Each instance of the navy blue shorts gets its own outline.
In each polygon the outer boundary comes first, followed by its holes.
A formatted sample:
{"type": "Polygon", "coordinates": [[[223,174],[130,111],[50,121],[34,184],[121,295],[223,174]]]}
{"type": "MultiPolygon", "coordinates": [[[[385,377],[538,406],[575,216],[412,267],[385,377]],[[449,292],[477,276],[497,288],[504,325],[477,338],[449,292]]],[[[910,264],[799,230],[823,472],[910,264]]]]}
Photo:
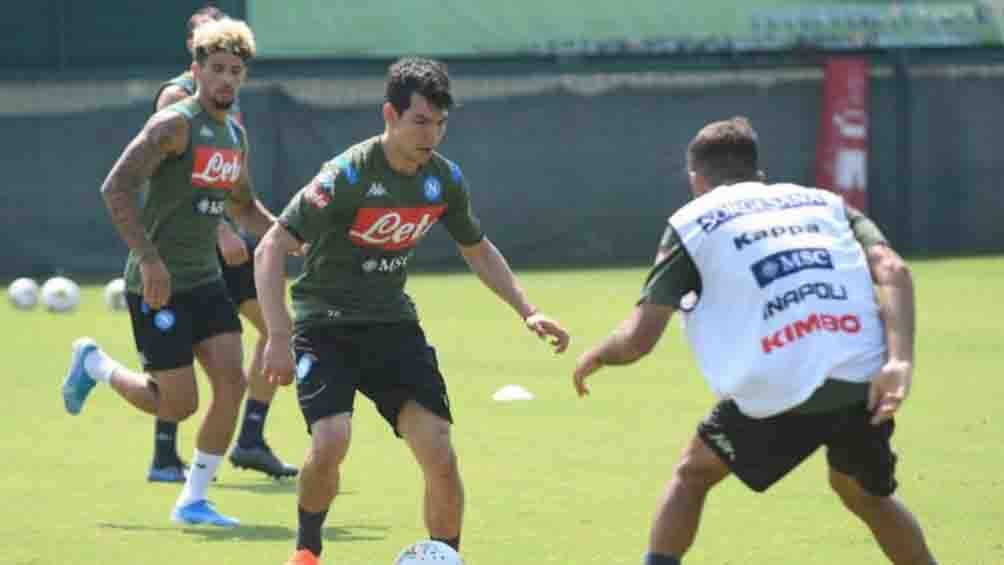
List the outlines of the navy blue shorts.
{"type": "Polygon", "coordinates": [[[225,262],[217,247],[217,253],[225,284],[233,303],[239,308],[246,300],[257,299],[256,287],[254,277],[254,246],[251,241],[244,239],[249,255],[248,261],[235,266],[230,266],[225,262]]]}
{"type": "Polygon", "coordinates": [[[439,370],[435,349],[428,344],[424,332],[416,322],[375,324],[332,325],[308,329],[295,336],[293,346],[297,366],[296,383],[299,404],[309,431],[312,424],[325,417],[353,411],[355,392],[359,391],[373,402],[379,412],[398,436],[397,419],[401,409],[408,400],[412,400],[449,422],[453,421],[445,382],[439,370]]]}
{"type": "Polygon", "coordinates": [[[741,481],[754,491],[763,492],[809,457],[820,446],[826,446],[828,464],[835,470],[852,477],[869,493],[876,496],[889,496],[896,490],[895,469],[897,456],[889,444],[895,425],[892,419],[874,427],[870,422],[872,415],[863,403],[832,411],[813,414],[784,413],[767,418],[755,419],[742,414],[733,401],[721,401],[698,427],[698,434],[741,481]]]}
{"type": "Polygon", "coordinates": [[[127,292],[126,297],[130,314],[135,342],[144,371],[170,370],[192,365],[194,360],[194,346],[209,338],[226,333],[241,332],[241,325],[235,307],[222,281],[220,280],[186,291],[173,293],[166,307],[155,310],[146,305],[139,294],[127,292]]]}

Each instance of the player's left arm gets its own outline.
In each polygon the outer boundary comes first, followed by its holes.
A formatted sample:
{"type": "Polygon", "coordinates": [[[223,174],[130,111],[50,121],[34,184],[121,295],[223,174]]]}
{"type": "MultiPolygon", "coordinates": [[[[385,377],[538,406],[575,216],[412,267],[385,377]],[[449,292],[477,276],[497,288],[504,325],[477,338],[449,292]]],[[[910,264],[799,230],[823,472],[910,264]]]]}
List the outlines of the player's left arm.
{"type": "MultiPolygon", "coordinates": [[[[261,239],[274,223],[275,218],[259,200],[253,189],[250,172],[250,156],[249,147],[245,144],[244,162],[238,179],[227,202],[227,212],[241,227],[261,239]]],[[[242,130],[242,135],[246,136],[242,130]]]]}
{"type": "Polygon", "coordinates": [[[530,303],[523,289],[502,254],[487,237],[482,237],[479,242],[469,245],[459,245],[461,254],[469,266],[486,286],[513,308],[520,316],[528,328],[543,339],[550,337],[550,342],[558,354],[566,350],[571,337],[558,321],[546,316],[530,303]]]}
{"type": "Polygon", "coordinates": [[[604,340],[581,355],[573,375],[573,382],[579,397],[588,394],[589,390],[585,383],[586,379],[605,365],[624,365],[633,363],[650,353],[661,338],[672,315],[688,295],[698,299],[702,286],[697,268],[673,226],[668,225],[658,247],[656,263],[646,280],[641,297],[631,314],[616,327],[604,340]]]}
{"type": "Polygon", "coordinates": [[[662,336],[675,308],[671,306],[643,301],[601,342],[581,355],[577,363],[573,378],[577,393],[581,396],[588,394],[589,390],[585,383],[585,379],[605,365],[624,365],[633,363],[652,351],[662,336]]]}

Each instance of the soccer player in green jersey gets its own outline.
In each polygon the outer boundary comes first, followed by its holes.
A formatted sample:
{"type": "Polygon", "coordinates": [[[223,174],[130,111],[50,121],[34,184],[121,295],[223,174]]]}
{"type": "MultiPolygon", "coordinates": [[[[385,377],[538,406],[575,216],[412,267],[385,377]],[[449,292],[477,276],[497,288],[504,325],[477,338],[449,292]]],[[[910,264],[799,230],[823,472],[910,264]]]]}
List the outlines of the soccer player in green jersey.
{"type": "Polygon", "coordinates": [[[114,225],[130,249],[125,271],[127,295],[134,336],[145,374],[130,371],[107,355],[88,337],[74,342],[71,365],[61,390],[67,412],[77,415],[97,381],[106,383],[134,407],[168,421],[182,421],[196,412],[198,399],[193,362],[197,357],[211,383],[213,397],[198,434],[191,469],[170,517],[177,522],[234,527],[239,521],[221,514],[206,500],[206,491],[232,438],[244,389],[239,318],[222,280],[216,249],[217,226],[225,211],[253,234],[263,235],[275,220],[253,193],[249,176],[247,139],[243,127],[228,113],[246,77],[247,63],[256,53],[253,35],[245,23],[227,18],[199,25],[194,34],[192,72],[197,84],[197,94],[156,113],[126,148],[102,185],[102,194],[114,225]],[[137,194],[149,185],[142,211],[137,210],[137,194]]]}
{"type": "MultiPolygon", "coordinates": [[[[224,281],[229,295],[243,317],[255,327],[258,335],[248,373],[248,388],[244,414],[236,444],[231,450],[229,458],[235,466],[253,469],[277,478],[295,476],[299,469],[281,461],[273,452],[264,439],[264,426],[277,387],[262,376],[261,369],[261,357],[265,341],[265,325],[257,299],[253,270],[253,244],[236,231],[228,217],[217,226],[217,250],[224,281]]],[[[177,423],[157,418],[155,426],[154,456],[147,477],[151,482],[184,482],[187,467],[177,452],[177,423]]],[[[190,70],[162,84],[155,97],[155,110],[158,111],[196,94],[196,82],[190,70]]],[[[186,47],[190,52],[194,30],[203,23],[223,19],[226,15],[216,7],[209,5],[198,10],[188,19],[186,47]]],[[[228,111],[239,123],[244,124],[239,105],[239,99],[235,99],[228,111]]]]}
{"type": "Polygon", "coordinates": [[[284,385],[292,382],[295,374],[299,403],[313,441],[301,471],[298,495],[298,533],[292,565],[315,565],[322,550],[321,527],[338,490],[339,470],[349,448],[354,396],[357,390],[374,402],[381,415],[412,451],[425,477],[424,520],[430,536],[458,548],[460,541],[464,494],[451,437],[452,419],[446,385],[440,371],[435,349],[427,343],[413,303],[404,290],[407,266],[416,245],[436,223],[442,223],[482,282],[515,310],[529,329],[550,342],[558,353],[565,351],[570,337],[558,322],[539,312],[526,296],[501,253],[484,234],[471,209],[466,181],[459,166],[435,152],[446,131],[447,116],[453,103],[446,66],[434,61],[409,57],[390,66],[383,109],[385,133],[357,144],[324,165],[314,179],[297,193],[256,250],[256,281],[268,331],[264,360],[265,375],[284,385]],[[284,255],[306,243],[310,245],[303,272],[292,286],[293,320],[285,308],[284,255]]]}

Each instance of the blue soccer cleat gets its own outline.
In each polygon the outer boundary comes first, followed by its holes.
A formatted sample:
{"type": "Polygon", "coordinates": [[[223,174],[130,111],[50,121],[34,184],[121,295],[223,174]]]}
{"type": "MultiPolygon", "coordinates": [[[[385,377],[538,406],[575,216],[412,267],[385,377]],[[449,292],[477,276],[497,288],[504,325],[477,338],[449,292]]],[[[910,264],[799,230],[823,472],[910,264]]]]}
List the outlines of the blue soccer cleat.
{"type": "Polygon", "coordinates": [[[61,388],[65,409],[71,415],[79,414],[88,396],[97,382],[88,374],[84,366],[84,359],[91,353],[100,349],[92,338],[82,337],[73,342],[70,366],[61,388]]]}
{"type": "Polygon", "coordinates": [[[207,524],[227,528],[233,528],[239,526],[239,520],[220,514],[208,500],[200,500],[181,506],[175,506],[171,514],[172,521],[183,524],[194,525],[207,524]]]}

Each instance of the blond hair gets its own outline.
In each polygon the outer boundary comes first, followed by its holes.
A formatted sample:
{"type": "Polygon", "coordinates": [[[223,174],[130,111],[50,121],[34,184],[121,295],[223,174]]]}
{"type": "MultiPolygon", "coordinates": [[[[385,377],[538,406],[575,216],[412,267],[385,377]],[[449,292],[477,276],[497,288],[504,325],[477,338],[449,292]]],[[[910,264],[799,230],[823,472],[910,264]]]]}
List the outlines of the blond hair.
{"type": "Polygon", "coordinates": [[[230,53],[246,61],[255,57],[256,47],[252,31],[244,21],[225,17],[221,19],[205,22],[194,29],[191,51],[194,59],[201,64],[210,55],[220,51],[230,53]]]}

